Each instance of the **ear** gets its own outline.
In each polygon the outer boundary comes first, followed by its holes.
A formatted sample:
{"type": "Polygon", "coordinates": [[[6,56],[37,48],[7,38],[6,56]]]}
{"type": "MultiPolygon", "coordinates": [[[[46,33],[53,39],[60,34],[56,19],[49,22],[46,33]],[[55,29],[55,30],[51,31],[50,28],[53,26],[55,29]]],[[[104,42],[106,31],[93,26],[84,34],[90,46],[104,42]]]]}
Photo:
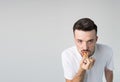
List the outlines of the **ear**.
{"type": "Polygon", "coordinates": [[[98,39],[98,36],[96,36],[96,43],[98,39]]]}

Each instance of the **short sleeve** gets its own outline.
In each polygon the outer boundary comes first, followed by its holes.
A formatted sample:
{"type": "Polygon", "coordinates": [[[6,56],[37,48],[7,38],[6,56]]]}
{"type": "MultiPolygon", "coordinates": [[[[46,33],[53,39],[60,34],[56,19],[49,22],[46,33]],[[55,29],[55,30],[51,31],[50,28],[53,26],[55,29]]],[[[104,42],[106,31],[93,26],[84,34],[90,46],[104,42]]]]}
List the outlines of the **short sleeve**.
{"type": "Polygon", "coordinates": [[[64,74],[65,79],[67,79],[72,80],[74,75],[73,68],[71,61],[70,53],[69,55],[67,52],[63,52],[62,55],[62,63],[64,74]]]}
{"type": "Polygon", "coordinates": [[[110,54],[109,52],[110,56],[109,59],[108,59],[106,64],[106,68],[110,70],[114,70],[114,62],[113,51],[111,50],[110,54]]]}

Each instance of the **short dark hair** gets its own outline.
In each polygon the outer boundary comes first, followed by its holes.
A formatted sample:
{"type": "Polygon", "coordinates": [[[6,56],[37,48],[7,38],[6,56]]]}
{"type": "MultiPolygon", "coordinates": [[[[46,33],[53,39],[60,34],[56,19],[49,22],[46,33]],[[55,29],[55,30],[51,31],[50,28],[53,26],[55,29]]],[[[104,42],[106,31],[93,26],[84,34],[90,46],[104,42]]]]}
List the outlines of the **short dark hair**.
{"type": "Polygon", "coordinates": [[[79,30],[88,31],[95,30],[97,35],[97,27],[93,20],[92,20],[89,18],[81,18],[83,19],[80,19],[74,24],[73,29],[73,33],[75,30],[79,30]]]}

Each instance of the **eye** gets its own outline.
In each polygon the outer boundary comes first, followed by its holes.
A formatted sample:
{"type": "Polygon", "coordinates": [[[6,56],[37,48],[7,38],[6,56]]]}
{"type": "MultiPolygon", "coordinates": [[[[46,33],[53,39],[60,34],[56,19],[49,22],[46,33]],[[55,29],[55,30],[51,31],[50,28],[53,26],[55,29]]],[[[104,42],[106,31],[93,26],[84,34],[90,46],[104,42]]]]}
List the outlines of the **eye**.
{"type": "Polygon", "coordinates": [[[82,43],[82,40],[78,40],[78,43],[82,43]]]}
{"type": "Polygon", "coordinates": [[[94,42],[93,38],[92,40],[89,40],[88,43],[93,43],[94,42]]]}

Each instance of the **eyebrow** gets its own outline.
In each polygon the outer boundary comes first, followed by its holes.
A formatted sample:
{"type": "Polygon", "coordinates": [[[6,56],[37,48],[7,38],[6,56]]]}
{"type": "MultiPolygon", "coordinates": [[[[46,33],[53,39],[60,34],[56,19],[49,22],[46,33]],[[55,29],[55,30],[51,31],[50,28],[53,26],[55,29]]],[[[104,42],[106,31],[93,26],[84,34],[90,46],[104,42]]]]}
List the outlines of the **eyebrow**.
{"type": "Polygon", "coordinates": [[[95,39],[89,39],[91,40],[87,40],[89,41],[93,41],[95,39]]]}
{"type": "MultiPolygon", "coordinates": [[[[87,41],[93,41],[95,39],[90,39],[87,41]]],[[[76,39],[79,41],[84,41],[81,39],[76,39]]]]}

